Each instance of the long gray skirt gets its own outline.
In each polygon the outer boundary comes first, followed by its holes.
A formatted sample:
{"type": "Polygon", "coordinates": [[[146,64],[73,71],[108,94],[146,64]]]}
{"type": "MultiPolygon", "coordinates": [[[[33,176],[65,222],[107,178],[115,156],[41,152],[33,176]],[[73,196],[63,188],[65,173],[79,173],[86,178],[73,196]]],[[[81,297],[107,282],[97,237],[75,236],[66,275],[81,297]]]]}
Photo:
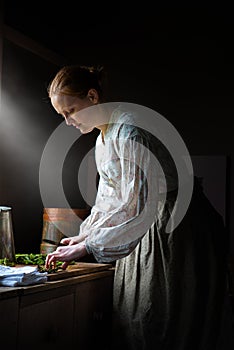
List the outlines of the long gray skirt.
{"type": "Polygon", "coordinates": [[[159,203],[158,214],[158,220],[144,236],[133,252],[128,256],[116,262],[113,302],[113,334],[112,349],[135,350],[213,350],[219,348],[222,312],[227,291],[226,269],[227,251],[227,237],[222,218],[215,210],[204,195],[202,189],[198,186],[195,190],[188,212],[178,227],[171,233],[165,233],[165,228],[172,211],[175,202],[176,194],[172,192],[165,205],[159,203]]]}

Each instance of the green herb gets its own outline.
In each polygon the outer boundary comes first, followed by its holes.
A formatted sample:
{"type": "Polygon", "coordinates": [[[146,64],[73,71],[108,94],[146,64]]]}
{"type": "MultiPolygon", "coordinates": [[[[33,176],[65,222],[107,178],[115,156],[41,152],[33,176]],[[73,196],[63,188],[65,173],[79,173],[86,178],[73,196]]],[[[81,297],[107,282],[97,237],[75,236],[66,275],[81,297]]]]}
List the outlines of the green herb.
{"type": "Polygon", "coordinates": [[[59,265],[57,265],[57,262],[54,266],[47,269],[47,268],[44,267],[46,266],[38,266],[39,273],[40,272],[47,272],[48,274],[58,272],[58,270],[62,269],[61,268],[61,264],[63,264],[59,262],[59,265]]]}
{"type": "Polygon", "coordinates": [[[15,254],[15,260],[16,264],[31,265],[44,265],[46,260],[46,254],[35,254],[31,253],[29,254],[15,254]]]}
{"type": "MultiPolygon", "coordinates": [[[[12,267],[16,265],[37,265],[40,272],[45,272],[52,273],[56,272],[60,269],[63,262],[57,261],[56,264],[47,269],[45,267],[46,258],[47,254],[35,254],[33,253],[27,254],[17,253],[19,254],[15,254],[15,261],[13,262],[6,258],[2,259],[0,259],[0,263],[1,265],[10,266],[12,267]]],[[[69,264],[71,265],[75,263],[75,261],[73,261],[69,264]]]]}
{"type": "Polygon", "coordinates": [[[15,266],[15,262],[12,261],[7,258],[3,258],[1,259],[0,260],[0,264],[2,265],[14,267],[15,266]]]}

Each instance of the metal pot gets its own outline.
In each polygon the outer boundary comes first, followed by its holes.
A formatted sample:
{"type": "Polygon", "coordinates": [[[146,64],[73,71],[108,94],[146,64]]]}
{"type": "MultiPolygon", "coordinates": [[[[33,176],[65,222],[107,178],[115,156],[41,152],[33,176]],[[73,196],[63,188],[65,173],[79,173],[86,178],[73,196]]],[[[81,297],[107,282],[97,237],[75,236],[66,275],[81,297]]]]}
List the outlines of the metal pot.
{"type": "Polygon", "coordinates": [[[10,207],[4,206],[0,206],[0,259],[4,259],[5,258],[12,262],[16,261],[15,260],[15,254],[14,237],[13,233],[12,216],[12,208],[10,207]]]}

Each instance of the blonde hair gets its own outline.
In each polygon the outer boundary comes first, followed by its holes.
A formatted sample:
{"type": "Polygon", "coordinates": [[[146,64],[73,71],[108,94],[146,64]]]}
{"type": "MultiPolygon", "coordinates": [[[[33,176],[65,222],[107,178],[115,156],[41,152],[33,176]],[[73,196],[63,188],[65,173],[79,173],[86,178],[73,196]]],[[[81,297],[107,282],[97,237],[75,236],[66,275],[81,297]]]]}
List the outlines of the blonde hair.
{"type": "Polygon", "coordinates": [[[99,66],[95,68],[94,66],[69,65],[61,68],[50,83],[47,90],[50,98],[56,94],[62,94],[67,95],[78,96],[82,98],[86,97],[90,89],[95,89],[98,93],[100,100],[103,100],[103,91],[102,87],[103,77],[103,67],[99,66]]]}

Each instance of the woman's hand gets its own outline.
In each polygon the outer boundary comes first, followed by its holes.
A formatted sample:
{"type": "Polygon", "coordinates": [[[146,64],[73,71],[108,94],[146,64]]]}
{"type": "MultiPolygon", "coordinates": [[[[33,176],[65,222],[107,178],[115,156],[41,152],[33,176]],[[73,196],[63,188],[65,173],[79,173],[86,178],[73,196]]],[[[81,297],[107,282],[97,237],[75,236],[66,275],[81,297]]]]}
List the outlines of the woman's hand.
{"type": "Polygon", "coordinates": [[[88,235],[81,235],[81,234],[76,236],[70,237],[69,237],[61,239],[60,243],[64,245],[72,245],[77,244],[83,241],[84,241],[87,236],[88,235]]]}
{"type": "Polygon", "coordinates": [[[50,253],[47,255],[45,265],[46,269],[50,268],[50,267],[52,263],[56,263],[56,261],[60,261],[64,262],[62,265],[62,269],[66,269],[69,264],[72,260],[76,260],[83,257],[88,254],[84,242],[76,244],[75,243],[64,246],[59,246],[54,252],[50,253]]]}

